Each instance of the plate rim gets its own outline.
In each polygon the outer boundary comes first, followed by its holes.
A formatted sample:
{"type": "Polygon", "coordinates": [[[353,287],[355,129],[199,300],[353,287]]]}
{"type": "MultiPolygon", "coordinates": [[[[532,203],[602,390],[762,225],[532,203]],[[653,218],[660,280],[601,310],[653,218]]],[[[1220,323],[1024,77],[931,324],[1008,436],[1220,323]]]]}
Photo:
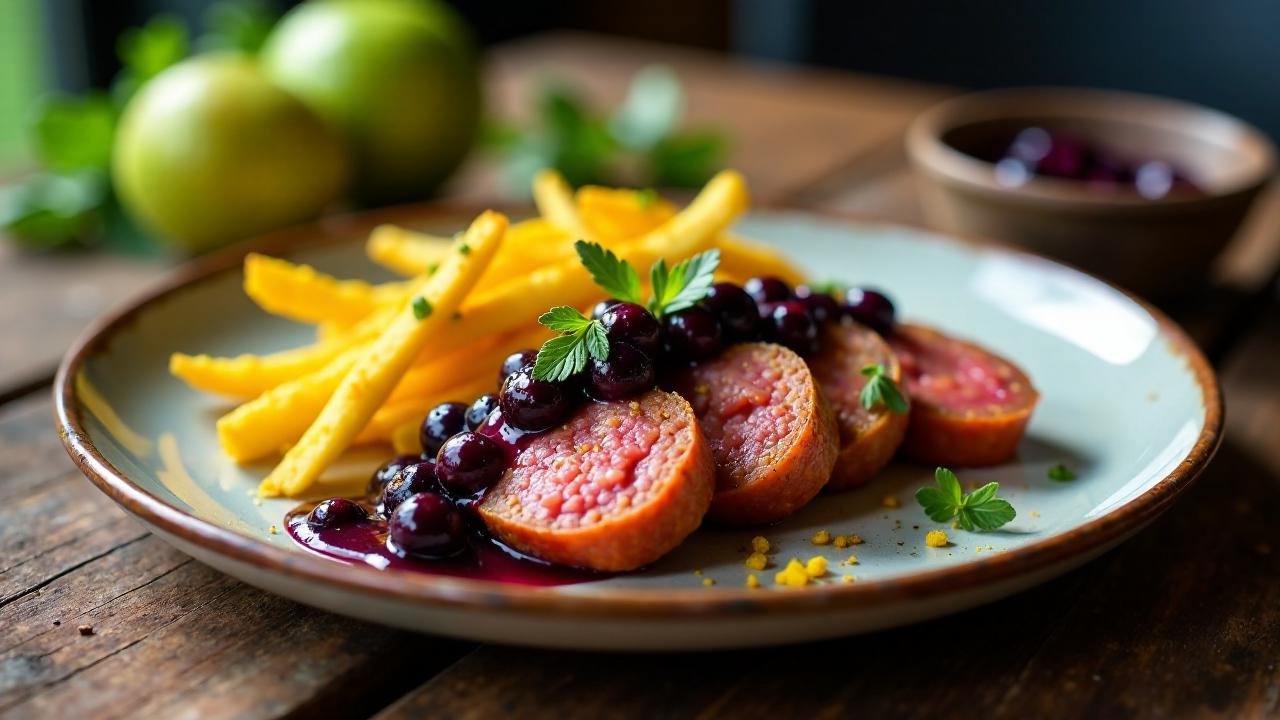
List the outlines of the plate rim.
{"type": "Polygon", "coordinates": [[[620,619],[685,618],[718,614],[787,614],[846,611],[940,598],[958,591],[999,583],[1073,558],[1119,540],[1157,517],[1198,478],[1222,442],[1224,409],[1218,378],[1199,347],[1176,322],[1141,298],[1109,282],[1064,263],[1027,250],[907,223],[888,222],[851,213],[781,205],[753,208],[752,213],[764,215],[791,214],[840,223],[908,230],[928,241],[990,250],[1064,267],[1119,293],[1151,316],[1176,353],[1182,356],[1200,389],[1206,417],[1195,444],[1175,468],[1140,495],[1100,517],[1039,542],[970,563],[924,571],[904,577],[814,586],[802,592],[765,592],[739,587],[686,589],[600,588],[586,593],[408,572],[393,572],[342,563],[303,552],[287,550],[217,525],[148,492],[105,459],[87,436],[73,381],[86,362],[147,307],[185,288],[237,269],[248,252],[282,253],[342,243],[383,223],[465,218],[484,208],[469,203],[421,203],[338,215],[290,227],[254,238],[176,267],[151,286],[100,316],[81,333],[61,361],[52,387],[55,423],[65,449],[82,473],[109,498],[146,523],[224,557],[296,581],[321,583],[334,589],[431,607],[509,611],[530,615],[575,615],[620,619]]]}

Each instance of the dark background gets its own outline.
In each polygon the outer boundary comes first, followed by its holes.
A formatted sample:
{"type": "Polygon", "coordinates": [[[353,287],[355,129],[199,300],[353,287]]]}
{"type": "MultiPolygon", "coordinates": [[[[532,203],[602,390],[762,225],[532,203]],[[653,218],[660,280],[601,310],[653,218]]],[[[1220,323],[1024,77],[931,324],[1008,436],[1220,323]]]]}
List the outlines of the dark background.
{"type": "MultiPolygon", "coordinates": [[[[895,0],[891,2],[853,2],[834,0],[647,0],[640,2],[452,0],[484,45],[561,27],[685,44],[745,56],[905,77],[972,88],[1033,84],[1085,85],[1143,91],[1197,101],[1241,116],[1280,138],[1280,2],[1257,0],[1079,0],[1071,2],[895,0]]],[[[49,0],[41,5],[47,48],[52,48],[53,83],[67,91],[106,85],[115,70],[114,43],[119,31],[164,10],[197,22],[208,0],[49,0]]],[[[283,10],[295,3],[276,0],[267,4],[283,10]]]]}

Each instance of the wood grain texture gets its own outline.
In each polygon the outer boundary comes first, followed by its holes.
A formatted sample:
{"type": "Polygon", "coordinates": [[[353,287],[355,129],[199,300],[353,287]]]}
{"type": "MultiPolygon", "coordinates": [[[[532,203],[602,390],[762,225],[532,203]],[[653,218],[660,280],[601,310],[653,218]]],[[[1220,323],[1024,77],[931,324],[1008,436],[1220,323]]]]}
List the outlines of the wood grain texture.
{"type": "Polygon", "coordinates": [[[0,410],[0,549],[0,717],[284,717],[365,717],[467,650],[468,645],[389,630],[310,609],[246,586],[183,555],[150,534],[98,492],[71,467],[51,427],[50,402],[42,392],[0,410]],[[78,625],[91,625],[94,634],[80,635],[78,625]]]}

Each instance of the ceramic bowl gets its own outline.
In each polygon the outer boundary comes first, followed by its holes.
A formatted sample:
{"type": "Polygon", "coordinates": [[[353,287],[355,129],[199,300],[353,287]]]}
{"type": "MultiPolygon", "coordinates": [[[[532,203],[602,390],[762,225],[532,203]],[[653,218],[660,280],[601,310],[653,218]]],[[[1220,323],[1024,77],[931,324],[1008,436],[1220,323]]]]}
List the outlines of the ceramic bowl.
{"type": "Polygon", "coordinates": [[[1241,224],[1254,198],[1275,173],[1275,148],[1260,131],[1221,112],[1183,102],[1126,93],[1060,88],[985,91],[947,100],[920,115],[907,130],[907,151],[920,180],[921,199],[930,224],[944,230],[1016,243],[1103,276],[1135,292],[1160,299],[1185,293],[1201,281],[1241,224]],[[1152,201],[1129,189],[1099,188],[1086,182],[1036,176],[1013,188],[998,181],[993,164],[968,153],[1007,142],[1028,125],[1071,135],[1134,162],[1151,159],[1165,160],[1186,173],[1203,190],[1203,194],[1173,193],[1152,201]]]}
{"type": "MultiPolygon", "coordinates": [[[[314,338],[314,330],[267,315],[245,298],[238,254],[203,260],[96,324],[68,354],[56,383],[57,423],[69,453],[97,487],[179,549],[240,579],[307,604],[386,624],[485,641],[541,646],[621,650],[663,650],[755,646],[826,638],[890,627],[961,610],[1008,595],[1078,566],[1142,528],[1186,489],[1210,459],[1220,440],[1223,407],[1212,371],[1192,342],[1166,317],[1103,282],[1036,256],[965,244],[926,231],[785,212],[751,214],[735,230],[781,247],[814,275],[880,286],[892,294],[904,316],[983,343],[1025,367],[1042,396],[1015,462],[959,472],[964,484],[996,482],[1020,514],[1000,532],[968,533],[929,520],[913,500],[914,490],[932,482],[933,468],[897,462],[864,489],[821,496],[779,525],[756,529],[702,528],[669,555],[643,571],[561,587],[534,587],[348,564],[311,554],[277,531],[294,501],[255,499],[253,491],[269,465],[237,466],[220,453],[213,423],[229,404],[190,389],[167,374],[167,356],[174,350],[230,355],[287,348],[314,338]],[[819,554],[829,559],[831,574],[805,589],[776,586],[772,575],[791,558],[806,560],[819,554]],[[772,566],[759,574],[764,586],[748,589],[744,562],[756,533],[770,538],[772,566]],[[810,543],[815,531],[859,534],[865,543],[844,549],[810,543]],[[1071,482],[1053,482],[1047,469],[1063,462],[1079,476],[1071,482]],[[951,534],[948,547],[926,547],[924,534],[938,528],[951,534]]],[[[297,229],[261,248],[347,277],[386,278],[362,256],[362,240],[376,223],[389,220],[445,234],[467,225],[465,213],[418,209],[355,218],[297,229]]],[[[389,448],[349,456],[329,480],[340,485],[348,472],[360,488],[389,448]]]]}

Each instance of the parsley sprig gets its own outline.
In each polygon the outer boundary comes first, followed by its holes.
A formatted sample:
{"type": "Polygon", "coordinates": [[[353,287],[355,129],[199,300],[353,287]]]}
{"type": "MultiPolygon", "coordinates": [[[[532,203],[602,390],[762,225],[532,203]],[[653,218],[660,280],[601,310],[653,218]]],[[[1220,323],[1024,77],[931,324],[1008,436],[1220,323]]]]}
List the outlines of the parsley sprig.
{"type": "MultiPolygon", "coordinates": [[[[650,268],[650,282],[654,293],[646,303],[643,299],[641,281],[634,268],[625,260],[600,245],[579,240],[574,245],[583,266],[587,269],[595,283],[613,297],[626,302],[646,305],[656,318],[693,306],[708,294],[719,260],[719,250],[713,249],[685,260],[670,268],[662,258],[650,268]]],[[[533,370],[533,377],[538,380],[563,381],[584,369],[589,358],[605,361],[609,353],[609,345],[603,324],[598,320],[588,318],[572,307],[558,305],[539,317],[539,323],[562,335],[545,342],[539,351],[533,370]]]]}
{"type": "Polygon", "coordinates": [[[907,401],[896,384],[883,365],[878,363],[865,366],[860,370],[860,374],[866,377],[867,381],[859,394],[859,401],[864,409],[872,410],[881,405],[898,414],[906,413],[910,409],[907,401]]]}
{"type": "Polygon", "coordinates": [[[968,494],[963,493],[957,477],[954,472],[946,468],[938,467],[935,472],[936,487],[925,487],[917,491],[915,498],[930,518],[937,522],[948,522],[954,518],[962,529],[968,531],[997,529],[1014,519],[1016,512],[1010,503],[995,496],[1000,486],[995,482],[991,482],[968,494]]]}
{"type": "Polygon", "coordinates": [[[607,359],[609,347],[604,327],[600,321],[589,319],[572,307],[557,306],[540,316],[539,323],[563,334],[544,343],[537,355],[532,375],[536,380],[563,381],[585,368],[588,357],[603,361],[607,359]]]}
{"type": "Polygon", "coordinates": [[[720,253],[718,249],[709,250],[682,261],[669,269],[664,258],[651,265],[649,275],[652,294],[647,302],[643,301],[640,278],[634,268],[628,263],[600,245],[579,240],[575,244],[575,248],[584,266],[598,285],[613,297],[623,301],[644,305],[658,318],[691,307],[706,296],[713,282],[714,273],[720,262],[720,253]]]}

